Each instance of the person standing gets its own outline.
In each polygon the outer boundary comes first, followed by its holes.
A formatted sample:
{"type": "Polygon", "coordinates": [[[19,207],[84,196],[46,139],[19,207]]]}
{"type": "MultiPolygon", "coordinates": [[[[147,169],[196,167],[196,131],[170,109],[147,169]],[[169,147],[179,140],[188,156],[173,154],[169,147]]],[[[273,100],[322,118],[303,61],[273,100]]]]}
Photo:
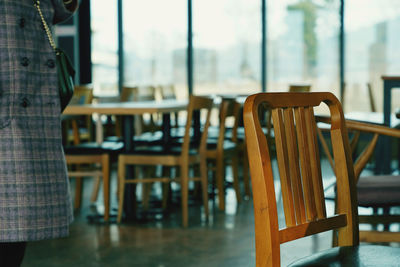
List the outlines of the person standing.
{"type": "MultiPolygon", "coordinates": [[[[0,266],[20,266],[24,255],[27,242],[68,236],[69,226],[73,219],[72,208],[69,192],[69,184],[61,137],[60,107],[55,53],[48,40],[39,15],[34,5],[37,0],[0,0],[0,266]]],[[[40,7],[49,26],[69,18],[78,7],[78,0],[40,0],[40,7]]]]}

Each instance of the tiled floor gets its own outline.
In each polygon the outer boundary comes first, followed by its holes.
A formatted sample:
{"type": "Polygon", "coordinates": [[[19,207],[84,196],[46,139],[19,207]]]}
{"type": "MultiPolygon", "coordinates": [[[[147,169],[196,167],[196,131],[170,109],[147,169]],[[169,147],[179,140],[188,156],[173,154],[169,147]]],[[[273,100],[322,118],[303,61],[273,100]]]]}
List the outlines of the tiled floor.
{"type": "MultiPolygon", "coordinates": [[[[202,215],[200,201],[193,201],[190,208],[189,228],[185,229],[181,228],[180,208],[178,200],[173,202],[169,211],[162,213],[160,209],[154,206],[159,202],[155,202],[146,216],[143,212],[137,220],[116,225],[114,216],[110,223],[104,223],[99,220],[90,220],[96,213],[96,207],[89,205],[89,198],[91,187],[91,182],[86,182],[82,209],[77,213],[68,238],[28,243],[26,255],[22,267],[36,266],[41,267],[74,266],[108,266],[119,267],[132,266],[167,267],[194,266],[221,267],[225,266],[234,267],[255,266],[254,221],[252,205],[252,199],[244,201],[237,206],[233,189],[228,189],[227,196],[227,207],[225,212],[218,211],[217,204],[210,200],[211,215],[209,221],[205,221],[202,215]]],[[[329,247],[331,242],[331,236],[329,232],[316,237],[304,239],[281,245],[282,266],[286,266],[295,259],[329,247]]],[[[115,195],[113,195],[112,212],[115,216],[117,204],[115,195]]],[[[101,198],[96,205],[101,210],[101,198]]],[[[328,203],[328,210],[332,210],[332,203],[328,203]]],[[[115,183],[111,193],[115,193],[115,183]]]]}

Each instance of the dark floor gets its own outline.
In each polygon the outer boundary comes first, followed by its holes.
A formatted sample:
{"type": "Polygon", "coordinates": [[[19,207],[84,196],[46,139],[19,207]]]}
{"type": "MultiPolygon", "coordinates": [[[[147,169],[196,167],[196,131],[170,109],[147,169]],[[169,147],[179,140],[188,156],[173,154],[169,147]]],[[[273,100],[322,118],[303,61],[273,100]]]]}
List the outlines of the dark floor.
{"type": "MultiPolygon", "coordinates": [[[[200,202],[192,201],[190,208],[189,228],[183,229],[180,225],[181,220],[179,202],[173,200],[169,211],[162,213],[160,209],[156,207],[158,202],[154,201],[148,213],[139,212],[138,219],[120,224],[115,224],[115,217],[117,204],[115,195],[115,175],[114,173],[112,210],[113,216],[110,223],[104,223],[96,216],[97,210],[102,210],[101,197],[94,205],[90,205],[89,197],[92,185],[91,179],[85,182],[83,205],[80,211],[75,214],[75,221],[71,226],[69,238],[28,243],[26,255],[22,266],[54,267],[61,266],[113,266],[117,267],[132,266],[177,267],[181,266],[236,267],[255,266],[254,221],[252,205],[252,199],[244,201],[237,206],[233,189],[227,189],[227,207],[225,212],[218,211],[216,202],[209,200],[211,215],[207,223],[203,217],[200,202]]],[[[281,245],[282,266],[286,266],[295,259],[330,247],[331,237],[329,232],[316,237],[303,239],[281,245]]],[[[332,210],[333,205],[328,203],[327,210],[332,210]]],[[[155,196],[157,192],[157,187],[153,190],[155,196]]]]}

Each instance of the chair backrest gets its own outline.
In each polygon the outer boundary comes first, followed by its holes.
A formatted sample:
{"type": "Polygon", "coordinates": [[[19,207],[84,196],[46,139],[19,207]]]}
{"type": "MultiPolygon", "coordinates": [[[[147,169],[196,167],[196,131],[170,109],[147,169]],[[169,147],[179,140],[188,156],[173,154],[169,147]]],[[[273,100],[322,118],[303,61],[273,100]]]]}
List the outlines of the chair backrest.
{"type": "Polygon", "coordinates": [[[213,99],[207,97],[190,95],[189,102],[187,110],[187,119],[185,128],[185,132],[182,147],[182,154],[187,154],[189,150],[191,142],[191,139],[195,142],[191,143],[199,143],[199,152],[205,155],[207,142],[208,130],[210,123],[211,112],[213,105],[213,99]],[[205,123],[199,125],[202,129],[196,129],[194,117],[196,116],[200,116],[200,120],[205,118],[205,123]],[[194,131],[196,130],[200,130],[200,135],[197,135],[194,131]],[[199,140],[193,140],[195,138],[199,138],[199,140]],[[203,114],[200,113],[203,111],[203,114]],[[194,130],[190,130],[194,128],[194,130]]]}
{"type": "Polygon", "coordinates": [[[160,91],[162,99],[176,99],[176,93],[174,85],[170,84],[172,85],[164,85],[160,86],[160,91]]]}
{"type": "Polygon", "coordinates": [[[121,88],[123,89],[122,90],[120,96],[120,102],[130,102],[137,101],[138,89],[138,87],[129,87],[125,86],[121,88]]]}
{"type": "Polygon", "coordinates": [[[257,266],[280,266],[280,244],[307,236],[334,229],[338,229],[339,246],[350,245],[355,245],[359,244],[357,213],[357,200],[355,192],[355,185],[354,172],[349,143],[340,102],[332,93],[315,93],[261,93],[248,97],[244,106],[244,121],[253,192],[256,242],[256,260],[257,266]],[[316,125],[313,108],[324,102],[330,109],[332,125],[330,131],[332,138],[332,147],[334,147],[334,154],[338,202],[336,215],[327,216],[325,204],[320,161],[316,135],[316,125]],[[267,107],[271,109],[272,113],[276,147],[276,158],[278,165],[285,222],[285,227],[279,229],[278,214],[271,159],[266,137],[262,130],[260,123],[259,112],[262,107],[267,107]]]}
{"type": "Polygon", "coordinates": [[[120,101],[123,102],[147,101],[155,100],[155,90],[156,90],[154,86],[138,86],[132,87],[124,86],[122,89],[120,96],[120,101]]]}
{"type": "Polygon", "coordinates": [[[230,138],[232,142],[237,142],[237,132],[241,105],[235,100],[230,98],[228,99],[222,99],[219,110],[219,132],[217,145],[217,149],[223,149],[224,141],[227,137],[227,120],[231,118],[233,122],[232,128],[230,130],[230,138]]]}
{"type": "Polygon", "coordinates": [[[72,98],[70,102],[70,104],[81,105],[85,104],[89,104],[92,102],[93,98],[93,90],[92,86],[88,85],[76,85],[74,88],[74,93],[72,98]]]}

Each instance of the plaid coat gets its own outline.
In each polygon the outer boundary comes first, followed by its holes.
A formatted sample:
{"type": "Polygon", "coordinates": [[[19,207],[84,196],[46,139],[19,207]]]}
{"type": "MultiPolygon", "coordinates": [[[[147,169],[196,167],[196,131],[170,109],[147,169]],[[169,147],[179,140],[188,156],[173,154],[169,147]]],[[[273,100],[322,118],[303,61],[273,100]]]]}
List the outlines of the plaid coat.
{"type": "MultiPolygon", "coordinates": [[[[61,140],[60,109],[55,62],[55,55],[47,39],[37,11],[33,5],[33,0],[0,0],[0,242],[30,241],[68,236],[68,227],[73,218],[67,173],[61,140]]],[[[49,25],[67,19],[72,14],[64,6],[62,0],[41,0],[40,4],[44,16],[49,25]]]]}

